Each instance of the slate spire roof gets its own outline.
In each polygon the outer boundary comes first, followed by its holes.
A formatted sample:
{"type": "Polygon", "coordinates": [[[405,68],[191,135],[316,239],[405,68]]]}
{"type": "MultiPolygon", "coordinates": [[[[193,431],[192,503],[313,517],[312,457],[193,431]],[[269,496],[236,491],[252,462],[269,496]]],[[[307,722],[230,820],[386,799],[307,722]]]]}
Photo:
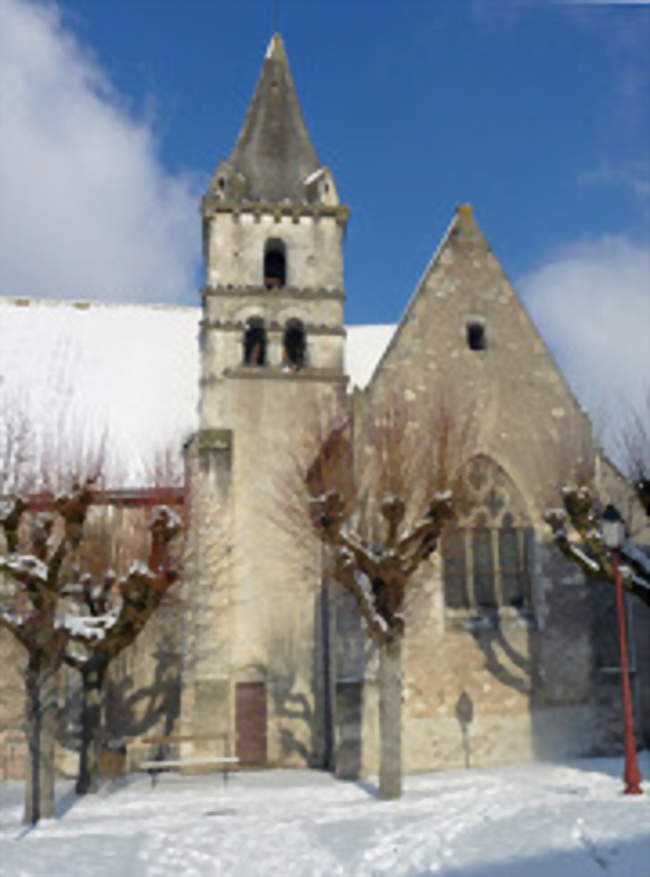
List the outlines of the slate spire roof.
{"type": "Polygon", "coordinates": [[[246,197],[251,200],[270,202],[290,201],[305,202],[304,180],[321,167],[305,124],[293,81],[283,40],[279,33],[275,33],[271,39],[254,95],[245,120],[228,163],[235,172],[244,176],[247,182],[246,197]]]}

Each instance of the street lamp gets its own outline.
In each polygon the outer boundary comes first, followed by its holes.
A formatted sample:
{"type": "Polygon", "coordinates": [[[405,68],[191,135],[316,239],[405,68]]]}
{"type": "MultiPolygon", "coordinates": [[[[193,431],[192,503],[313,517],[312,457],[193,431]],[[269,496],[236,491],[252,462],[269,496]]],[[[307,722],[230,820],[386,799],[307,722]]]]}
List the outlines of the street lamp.
{"type": "Polygon", "coordinates": [[[624,735],[625,757],[624,781],[625,783],[624,794],[642,794],[640,773],[637,760],[635,735],[633,719],[630,687],[627,643],[619,551],[625,536],[625,524],[619,512],[613,505],[609,504],[604,510],[601,520],[602,535],[606,547],[612,550],[614,561],[614,570],[617,598],[617,606],[621,661],[624,715],[624,735]]]}

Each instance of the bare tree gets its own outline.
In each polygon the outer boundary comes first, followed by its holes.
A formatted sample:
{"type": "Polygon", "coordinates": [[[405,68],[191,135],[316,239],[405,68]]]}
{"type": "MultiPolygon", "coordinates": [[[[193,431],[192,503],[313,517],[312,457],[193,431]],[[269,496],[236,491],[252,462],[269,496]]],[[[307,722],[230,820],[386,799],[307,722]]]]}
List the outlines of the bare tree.
{"type": "Polygon", "coordinates": [[[328,550],[330,576],[352,594],[358,606],[368,634],[379,652],[379,722],[380,744],[379,797],[386,799],[400,797],[402,785],[401,722],[402,686],[402,642],[406,626],[405,613],[407,598],[414,585],[414,575],[424,560],[436,550],[441,531],[453,513],[453,501],[460,489],[459,473],[473,436],[471,420],[441,398],[429,411],[415,410],[395,400],[369,406],[355,418],[343,418],[321,438],[318,454],[304,476],[310,496],[309,515],[313,528],[328,550]]]}
{"type": "Polygon", "coordinates": [[[185,478],[183,458],[176,443],[166,443],[157,447],[152,456],[143,462],[145,482],[157,487],[183,487],[185,478]]]}
{"type": "MultiPolygon", "coordinates": [[[[85,525],[89,504],[95,501],[106,459],[107,434],[94,432],[67,408],[58,415],[54,429],[34,430],[24,395],[11,394],[0,386],[0,525],[5,537],[5,555],[0,555],[0,572],[5,575],[0,602],[0,626],[7,628],[28,652],[25,682],[27,697],[28,778],[25,813],[27,823],[52,814],[54,798],[54,738],[57,726],[59,671],[63,662],[80,669],[82,680],[82,734],[78,791],[96,787],[99,722],[102,708],[106,671],[112,659],[136,638],[175,579],[167,549],[181,522],[169,508],[160,509],[152,518],[148,564],[127,565],[132,558],[147,552],[146,536],[139,547],[114,530],[103,528],[102,539],[108,543],[108,554],[83,543],[92,541],[85,525]],[[107,562],[102,569],[98,560],[120,552],[129,555],[122,565],[123,576],[119,578],[108,569],[121,564],[107,562]],[[26,553],[20,554],[20,541],[26,553]]],[[[178,481],[178,463],[168,448],[156,458],[153,472],[157,486],[178,481]]]]}
{"type": "MultiPolygon", "coordinates": [[[[615,563],[614,552],[606,547],[600,528],[601,509],[591,489],[584,487],[565,487],[562,492],[563,508],[546,511],[545,519],[551,528],[556,544],[567,557],[579,565],[587,577],[615,582],[615,563]]],[[[650,606],[650,559],[633,540],[627,538],[619,549],[623,564],[619,568],[623,587],[650,606]]]]}
{"type": "Polygon", "coordinates": [[[33,431],[28,413],[21,404],[5,392],[0,394],[0,406],[2,410],[0,417],[0,496],[21,493],[33,487],[34,475],[34,462],[33,431]]]}
{"type": "MultiPolygon", "coordinates": [[[[169,544],[181,527],[179,517],[165,505],[157,508],[152,516],[148,562],[133,562],[125,576],[119,579],[109,571],[98,581],[89,573],[81,573],[78,561],[88,510],[93,498],[90,481],[50,500],[52,510],[35,511],[28,528],[28,553],[19,553],[21,522],[30,504],[19,496],[6,499],[0,504],[0,524],[4,531],[7,553],[0,556],[0,570],[14,585],[11,600],[0,609],[0,624],[10,631],[27,652],[26,688],[26,723],[29,753],[24,820],[31,824],[54,813],[54,746],[56,734],[58,677],[63,661],[79,670],[83,679],[82,738],[78,792],[92,788],[97,776],[98,732],[105,676],[111,660],[138,636],[176,578],[169,559],[169,544]]],[[[36,506],[47,505],[46,497],[38,495],[36,506]]]]}
{"type": "Polygon", "coordinates": [[[54,808],[54,750],[57,710],[57,677],[71,633],[61,622],[58,614],[60,594],[66,572],[66,563],[78,547],[91,496],[89,483],[85,483],[58,497],[54,503],[57,520],[51,512],[39,512],[33,516],[28,537],[30,552],[21,555],[18,550],[21,519],[28,505],[21,497],[6,498],[0,505],[0,524],[4,531],[7,553],[0,556],[0,570],[14,585],[12,605],[0,611],[0,624],[10,631],[27,652],[27,664],[25,674],[26,706],[26,723],[29,755],[24,818],[26,823],[34,823],[42,816],[52,816],[54,808]]]}
{"type": "Polygon", "coordinates": [[[76,787],[78,795],[96,791],[99,773],[99,764],[102,741],[101,726],[105,697],[105,681],[111,661],[137,638],[178,577],[170,559],[169,545],[181,529],[180,518],[169,507],[160,505],[154,510],[149,527],[149,554],[147,563],[133,562],[125,576],[119,579],[110,568],[101,578],[88,573],[81,575],[77,569],[75,580],[64,588],[64,594],[74,596],[79,615],[68,618],[68,626],[73,633],[64,657],[66,663],[80,672],[82,681],[81,734],[79,769],[76,787]]]}
{"type": "MultiPolygon", "coordinates": [[[[561,475],[557,488],[562,498],[562,508],[549,508],[544,517],[551,529],[556,544],[566,557],[578,564],[588,577],[615,583],[615,553],[605,546],[601,531],[603,503],[595,478],[597,452],[592,448],[579,447],[571,437],[567,437],[562,447],[564,455],[558,470],[561,475]]],[[[613,491],[619,495],[611,500],[621,507],[629,526],[636,517],[634,495],[639,500],[646,514],[650,516],[650,387],[648,387],[642,409],[631,409],[620,429],[618,447],[619,457],[634,490],[620,477],[621,484],[613,491]]],[[[620,548],[621,565],[620,570],[623,587],[650,606],[650,558],[629,535],[620,548]]],[[[601,469],[609,464],[602,461],[601,469]]]]}
{"type": "Polygon", "coordinates": [[[646,387],[644,401],[641,407],[637,409],[631,408],[620,432],[619,443],[624,467],[635,488],[638,497],[647,515],[650,516],[650,384],[646,387]]]}

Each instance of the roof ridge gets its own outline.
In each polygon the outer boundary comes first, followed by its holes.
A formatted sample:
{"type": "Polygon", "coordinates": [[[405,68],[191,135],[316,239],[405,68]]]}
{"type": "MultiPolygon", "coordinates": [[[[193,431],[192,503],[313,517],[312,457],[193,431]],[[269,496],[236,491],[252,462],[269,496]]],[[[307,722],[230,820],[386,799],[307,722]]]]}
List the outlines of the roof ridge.
{"type": "Polygon", "coordinates": [[[43,305],[69,307],[81,310],[104,308],[116,309],[121,308],[134,308],[151,310],[201,312],[201,304],[191,305],[172,304],[160,302],[114,301],[99,299],[66,299],[42,297],[35,298],[28,296],[0,296],[0,305],[11,305],[18,307],[43,306],[43,305]]]}

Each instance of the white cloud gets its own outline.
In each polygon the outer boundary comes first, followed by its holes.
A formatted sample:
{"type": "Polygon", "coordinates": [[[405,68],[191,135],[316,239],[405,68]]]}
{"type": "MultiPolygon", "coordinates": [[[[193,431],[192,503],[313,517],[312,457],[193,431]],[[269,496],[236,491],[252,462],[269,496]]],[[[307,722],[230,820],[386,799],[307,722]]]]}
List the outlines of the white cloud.
{"type": "Polygon", "coordinates": [[[650,160],[645,159],[624,164],[615,164],[607,162],[603,162],[594,170],[581,173],[577,182],[588,185],[601,185],[623,187],[630,191],[641,207],[647,214],[650,209],[650,160]]]}
{"type": "Polygon", "coordinates": [[[577,243],[563,249],[535,270],[519,280],[517,286],[536,324],[581,402],[592,414],[603,435],[606,447],[614,454],[617,431],[630,406],[643,411],[645,393],[650,382],[650,246],[621,236],[606,235],[597,240],[577,243]]]}
{"type": "Polygon", "coordinates": [[[165,171],[156,157],[156,144],[149,126],[126,112],[102,71],[62,23],[57,7],[23,0],[0,0],[0,132],[0,294],[168,302],[193,301],[200,242],[197,181],[190,175],[173,176],[165,171]]]}

